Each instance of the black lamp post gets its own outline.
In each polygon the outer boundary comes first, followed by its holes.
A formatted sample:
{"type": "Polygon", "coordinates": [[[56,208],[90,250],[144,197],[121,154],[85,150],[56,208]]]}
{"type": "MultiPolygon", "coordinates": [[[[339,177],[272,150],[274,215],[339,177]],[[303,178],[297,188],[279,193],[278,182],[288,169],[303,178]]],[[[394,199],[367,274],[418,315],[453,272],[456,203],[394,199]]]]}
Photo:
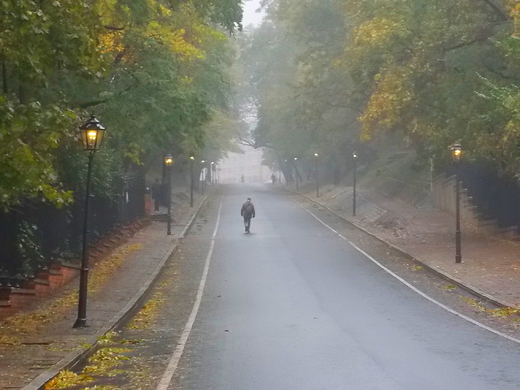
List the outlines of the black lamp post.
{"type": "Polygon", "coordinates": [[[194,184],[193,171],[194,157],[192,156],[190,156],[190,206],[193,207],[193,198],[194,184]]]}
{"type": "Polygon", "coordinates": [[[299,190],[298,186],[299,182],[298,177],[297,162],[298,158],[296,156],[294,159],[294,170],[295,174],[296,188],[297,192],[299,190]]]}
{"type": "Polygon", "coordinates": [[[356,171],[357,153],[355,152],[354,151],[352,155],[353,159],[353,166],[354,164],[353,173],[353,216],[356,216],[356,171]]]}
{"type": "Polygon", "coordinates": [[[204,196],[205,178],[206,180],[205,173],[205,160],[202,160],[201,162],[202,166],[201,175],[201,186],[202,196],[204,196]]]}
{"type": "Polygon", "coordinates": [[[165,154],[164,162],[167,169],[168,181],[167,192],[168,190],[168,202],[167,223],[167,235],[171,235],[171,168],[173,164],[173,157],[171,154],[167,154],[166,156],[165,154]]]}
{"type": "Polygon", "coordinates": [[[316,153],[314,154],[315,158],[315,165],[316,183],[316,187],[317,199],[319,196],[319,182],[318,165],[318,160],[319,156],[318,153],[316,153]]]}
{"type": "Polygon", "coordinates": [[[86,316],[88,285],[89,262],[88,243],[88,219],[90,198],[93,196],[90,194],[91,188],[92,165],[94,154],[100,147],[105,134],[105,127],[92,115],[90,119],[79,128],[83,144],[84,150],[88,152],[88,164],[87,173],[86,194],[84,220],[83,235],[82,260],[81,264],[79,293],[78,306],[78,316],[73,328],[86,327],[86,316]]]}
{"type": "Polygon", "coordinates": [[[455,189],[456,193],[456,248],[455,263],[462,263],[461,250],[461,239],[460,216],[460,199],[459,176],[460,164],[464,153],[460,143],[457,142],[450,147],[451,156],[457,167],[456,172],[456,185],[455,189]]]}
{"type": "MultiPolygon", "coordinates": [[[[287,172],[290,167],[288,163],[288,160],[286,159],[284,160],[286,164],[285,163],[285,168],[287,172]]],[[[286,186],[288,186],[289,182],[288,183],[287,177],[285,177],[286,181],[286,186]]]]}

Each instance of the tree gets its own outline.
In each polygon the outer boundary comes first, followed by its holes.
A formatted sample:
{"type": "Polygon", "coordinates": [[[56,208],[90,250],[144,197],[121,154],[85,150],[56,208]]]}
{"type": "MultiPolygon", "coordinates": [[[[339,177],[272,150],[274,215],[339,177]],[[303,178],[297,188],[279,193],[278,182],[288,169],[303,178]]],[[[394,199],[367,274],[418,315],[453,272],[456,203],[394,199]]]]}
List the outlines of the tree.
{"type": "Polygon", "coordinates": [[[414,146],[422,157],[432,157],[438,162],[447,161],[447,147],[458,139],[464,144],[468,158],[484,160],[504,171],[515,172],[518,168],[517,92],[520,78],[518,66],[518,22],[520,11],[517,1],[471,0],[337,0],[317,1],[275,0],[268,3],[269,21],[252,35],[251,58],[246,69],[261,80],[260,87],[251,76],[251,96],[255,96],[259,119],[254,133],[255,145],[268,145],[284,155],[309,155],[311,150],[318,150],[321,155],[331,156],[331,166],[353,150],[368,146],[390,133],[400,134],[406,143],[414,146]],[[269,54],[263,58],[257,49],[263,42],[269,54]],[[277,50],[279,44],[288,44],[292,50],[277,50]],[[275,42],[274,48],[265,42],[275,42]]]}
{"type": "Polygon", "coordinates": [[[43,197],[59,205],[72,200],[70,189],[77,189],[83,170],[80,164],[73,164],[83,153],[72,145],[77,141],[77,127],[87,115],[86,111],[95,111],[109,129],[109,139],[105,146],[110,152],[99,156],[101,166],[111,166],[114,170],[108,175],[119,175],[122,170],[134,169],[166,148],[180,147],[187,138],[193,138],[200,149],[210,135],[200,129],[216,115],[226,111],[225,101],[229,95],[229,82],[226,78],[232,55],[227,38],[218,25],[230,32],[240,27],[241,11],[239,0],[213,1],[183,1],[131,0],[38,2],[30,0],[3,3],[0,9],[0,63],[2,74],[2,88],[0,98],[0,132],[2,136],[0,164],[0,205],[6,209],[29,197],[43,197]]]}
{"type": "Polygon", "coordinates": [[[344,51],[344,39],[347,30],[341,2],[334,0],[305,2],[291,1],[270,3],[268,21],[250,36],[250,40],[244,44],[243,58],[248,72],[250,97],[247,105],[258,113],[258,124],[252,133],[255,146],[269,146],[273,152],[268,152],[269,162],[278,161],[278,166],[283,167],[285,159],[289,161],[298,156],[305,165],[305,158],[311,159],[317,151],[333,169],[342,169],[346,165],[344,156],[350,155],[358,143],[359,127],[356,120],[361,106],[359,94],[348,73],[341,65],[344,51]]]}
{"type": "Polygon", "coordinates": [[[97,46],[97,39],[100,26],[89,1],[70,1],[37,3],[33,1],[2,2],[0,25],[0,64],[2,71],[2,94],[0,98],[0,133],[2,137],[0,148],[0,206],[6,208],[21,201],[24,197],[42,194],[57,205],[65,204],[71,199],[70,194],[60,186],[54,165],[57,148],[70,137],[68,130],[77,123],[76,115],[61,97],[48,99],[47,92],[53,72],[58,71],[62,74],[73,72],[88,77],[102,70],[103,66],[97,46]]]}

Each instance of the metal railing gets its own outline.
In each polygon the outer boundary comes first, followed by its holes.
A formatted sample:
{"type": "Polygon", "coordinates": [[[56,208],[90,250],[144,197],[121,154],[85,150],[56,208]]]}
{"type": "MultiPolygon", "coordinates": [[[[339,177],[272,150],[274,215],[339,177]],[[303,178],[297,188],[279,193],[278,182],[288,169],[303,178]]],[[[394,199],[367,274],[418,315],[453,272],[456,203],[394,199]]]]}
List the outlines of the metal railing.
{"type": "MultiPolygon", "coordinates": [[[[47,202],[28,201],[9,212],[0,213],[0,286],[18,286],[24,280],[34,276],[39,269],[47,269],[52,262],[57,260],[72,262],[76,261],[80,256],[85,194],[83,190],[75,193],[75,201],[73,205],[59,210],[47,202]]],[[[140,173],[119,178],[116,182],[115,190],[116,195],[113,199],[94,195],[91,206],[91,216],[89,223],[90,237],[94,241],[108,234],[117,228],[145,215],[145,179],[140,173]]]]}

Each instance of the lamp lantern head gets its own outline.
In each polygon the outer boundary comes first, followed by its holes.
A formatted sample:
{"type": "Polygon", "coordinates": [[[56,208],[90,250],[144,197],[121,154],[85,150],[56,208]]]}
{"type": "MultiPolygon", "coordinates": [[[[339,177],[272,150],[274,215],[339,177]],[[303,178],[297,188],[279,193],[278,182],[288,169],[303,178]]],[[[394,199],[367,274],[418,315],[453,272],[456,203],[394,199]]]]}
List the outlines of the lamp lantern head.
{"type": "Polygon", "coordinates": [[[459,163],[460,163],[463,157],[464,152],[460,143],[459,142],[455,142],[450,148],[451,155],[454,162],[459,163]]]}
{"type": "Polygon", "coordinates": [[[174,160],[173,161],[173,156],[170,154],[166,154],[164,160],[166,167],[170,168],[173,164],[174,160]]]}
{"type": "Polygon", "coordinates": [[[89,120],[79,127],[84,149],[86,151],[94,152],[100,149],[101,144],[104,138],[105,133],[106,129],[96,117],[93,114],[89,120]]]}

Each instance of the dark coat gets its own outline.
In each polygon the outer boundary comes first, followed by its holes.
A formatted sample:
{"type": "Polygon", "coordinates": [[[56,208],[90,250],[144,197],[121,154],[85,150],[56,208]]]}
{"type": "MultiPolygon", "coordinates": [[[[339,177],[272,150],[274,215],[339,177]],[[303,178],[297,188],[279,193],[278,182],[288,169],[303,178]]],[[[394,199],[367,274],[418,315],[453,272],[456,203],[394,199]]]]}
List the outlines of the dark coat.
{"type": "Polygon", "coordinates": [[[243,216],[245,218],[254,218],[255,216],[255,209],[253,204],[251,203],[253,202],[246,202],[242,205],[241,212],[241,216],[243,216]]]}

